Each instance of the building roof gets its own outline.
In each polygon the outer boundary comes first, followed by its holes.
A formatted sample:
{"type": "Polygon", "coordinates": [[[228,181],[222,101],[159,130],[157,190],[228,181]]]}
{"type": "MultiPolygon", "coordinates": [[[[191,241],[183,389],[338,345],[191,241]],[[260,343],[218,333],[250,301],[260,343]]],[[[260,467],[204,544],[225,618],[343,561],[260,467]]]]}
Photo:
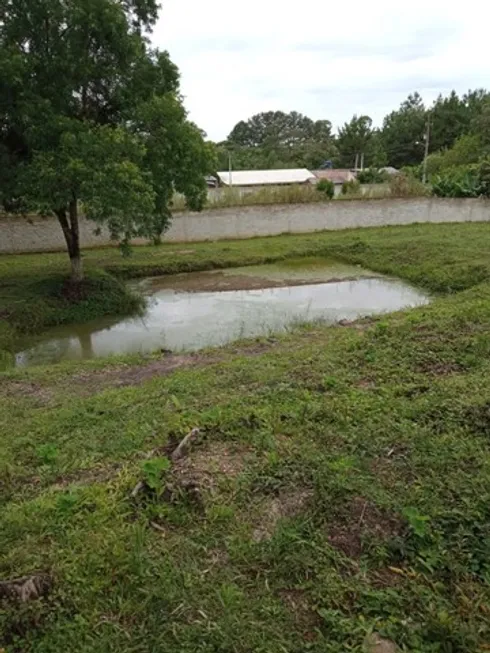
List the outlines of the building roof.
{"type": "Polygon", "coordinates": [[[398,174],[399,171],[395,168],[391,166],[387,166],[379,169],[379,172],[384,172],[390,175],[394,175],[398,174]]]}
{"type": "Polygon", "coordinates": [[[230,173],[227,171],[217,173],[220,180],[224,185],[243,186],[255,186],[305,183],[315,178],[314,174],[306,169],[285,169],[281,170],[261,170],[239,171],[232,171],[230,184],[230,173]]]}
{"type": "Polygon", "coordinates": [[[326,179],[333,182],[335,184],[342,184],[350,181],[355,180],[356,176],[351,170],[347,169],[323,169],[321,170],[314,171],[314,174],[317,179],[326,179]]]}

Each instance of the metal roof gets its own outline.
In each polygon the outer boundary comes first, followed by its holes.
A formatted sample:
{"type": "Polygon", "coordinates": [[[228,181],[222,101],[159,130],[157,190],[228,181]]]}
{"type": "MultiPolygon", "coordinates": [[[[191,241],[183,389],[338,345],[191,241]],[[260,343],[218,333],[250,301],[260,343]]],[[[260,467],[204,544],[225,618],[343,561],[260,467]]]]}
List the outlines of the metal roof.
{"type": "Polygon", "coordinates": [[[220,180],[224,185],[243,186],[255,186],[288,184],[299,183],[305,183],[315,178],[314,174],[306,169],[285,169],[281,170],[260,170],[238,171],[232,171],[230,184],[230,173],[227,171],[217,173],[220,180]]]}
{"type": "Polygon", "coordinates": [[[315,176],[319,179],[326,179],[333,182],[335,184],[342,184],[350,181],[355,180],[356,176],[348,169],[322,169],[314,172],[315,176]]]}

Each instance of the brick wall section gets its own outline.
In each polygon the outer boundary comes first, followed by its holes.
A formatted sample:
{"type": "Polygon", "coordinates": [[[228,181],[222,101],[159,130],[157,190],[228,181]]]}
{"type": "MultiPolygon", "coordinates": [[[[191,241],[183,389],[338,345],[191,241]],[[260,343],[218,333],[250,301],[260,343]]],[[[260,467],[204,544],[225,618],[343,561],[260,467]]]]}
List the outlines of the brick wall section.
{"type": "MultiPolygon", "coordinates": [[[[206,211],[202,213],[177,213],[165,237],[166,242],[186,242],[227,239],[236,239],[290,233],[311,233],[316,231],[417,223],[468,222],[490,221],[490,200],[470,199],[415,198],[411,199],[398,199],[335,201],[327,203],[238,207],[206,211]]],[[[0,253],[12,253],[61,250],[65,248],[62,232],[56,220],[49,218],[34,218],[32,223],[20,218],[0,217],[0,253]]],[[[90,247],[112,244],[108,234],[95,235],[93,223],[81,219],[81,246],[90,247]]]]}

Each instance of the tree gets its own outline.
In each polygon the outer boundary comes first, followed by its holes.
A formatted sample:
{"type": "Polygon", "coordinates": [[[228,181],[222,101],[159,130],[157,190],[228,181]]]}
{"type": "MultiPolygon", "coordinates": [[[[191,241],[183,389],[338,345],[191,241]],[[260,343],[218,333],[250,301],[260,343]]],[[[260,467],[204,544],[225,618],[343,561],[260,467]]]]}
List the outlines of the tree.
{"type": "Polygon", "coordinates": [[[446,148],[452,147],[456,140],[469,131],[471,117],[469,109],[464,100],[459,98],[454,89],[449,96],[445,98],[439,96],[431,110],[431,127],[430,150],[435,151],[446,148]]]}
{"type": "Polygon", "coordinates": [[[370,165],[371,144],[373,135],[372,124],[372,119],[368,116],[360,116],[354,115],[350,122],[346,123],[339,130],[336,143],[339,151],[339,162],[342,167],[354,168],[357,158],[359,166],[361,162],[361,157],[364,153],[365,164],[370,165]]]}
{"type": "Polygon", "coordinates": [[[335,155],[336,151],[331,132],[331,123],[327,120],[314,121],[298,112],[285,113],[280,111],[272,111],[254,115],[248,121],[241,121],[234,127],[223,146],[220,161],[227,164],[228,152],[232,153],[233,164],[236,169],[248,169],[301,167],[316,168],[325,160],[335,155]]]}
{"type": "Polygon", "coordinates": [[[403,102],[398,110],[391,113],[384,119],[382,133],[382,137],[389,164],[398,168],[403,166],[420,164],[423,159],[425,146],[424,139],[426,130],[427,114],[421,97],[418,93],[414,93],[403,102]]]}
{"type": "Polygon", "coordinates": [[[201,209],[206,196],[205,174],[212,166],[212,152],[204,142],[202,132],[188,120],[179,95],[179,75],[167,53],[151,49],[143,31],[151,29],[157,17],[157,3],[153,0],[17,0],[0,4],[0,200],[7,209],[25,212],[31,210],[55,214],[63,230],[71,263],[72,280],[79,283],[83,277],[79,238],[79,212],[81,205],[87,218],[108,227],[113,238],[127,246],[133,236],[159,237],[170,219],[169,207],[174,190],[183,193],[190,208],[201,209]]]}
{"type": "Polygon", "coordinates": [[[479,137],[482,146],[485,150],[485,154],[488,155],[490,150],[490,96],[484,99],[479,107],[479,111],[475,113],[471,123],[471,131],[479,137]]]}
{"type": "Polygon", "coordinates": [[[427,170],[429,177],[453,167],[466,165],[476,163],[484,156],[484,148],[480,136],[473,134],[468,134],[462,136],[456,140],[453,147],[447,150],[434,153],[429,156],[427,160],[427,170]]]}

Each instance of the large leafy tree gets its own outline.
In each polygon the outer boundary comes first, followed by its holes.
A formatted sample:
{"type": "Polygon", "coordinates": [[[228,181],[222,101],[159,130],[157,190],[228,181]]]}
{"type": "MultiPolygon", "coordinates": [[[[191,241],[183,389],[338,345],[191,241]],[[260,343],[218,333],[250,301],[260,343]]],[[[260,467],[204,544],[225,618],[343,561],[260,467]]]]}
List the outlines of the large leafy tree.
{"type": "Polygon", "coordinates": [[[421,97],[418,93],[414,93],[403,102],[398,110],[391,113],[383,120],[382,138],[387,157],[390,165],[397,167],[420,164],[424,156],[424,139],[427,121],[427,113],[421,97]]]}
{"type": "Polygon", "coordinates": [[[64,234],[71,263],[72,279],[77,282],[82,279],[79,230],[79,210],[98,224],[108,227],[113,238],[128,244],[133,236],[159,237],[168,222],[172,195],[176,191],[184,194],[191,209],[201,209],[206,195],[204,176],[212,165],[211,151],[204,142],[202,133],[188,120],[179,95],[179,75],[167,53],[152,49],[146,36],[157,18],[157,4],[153,0],[0,0],[0,200],[8,210],[49,212],[57,217],[64,234]]]}
{"type": "Polygon", "coordinates": [[[439,96],[431,110],[431,128],[430,147],[431,151],[435,151],[446,148],[452,147],[456,140],[464,134],[468,132],[471,120],[471,113],[467,104],[464,99],[460,98],[455,91],[452,91],[448,97],[439,96]]]}
{"type": "Polygon", "coordinates": [[[354,115],[351,120],[339,129],[336,143],[339,151],[339,162],[342,167],[354,167],[357,158],[359,165],[363,154],[365,164],[370,166],[373,149],[373,136],[372,119],[368,116],[360,116],[354,115]]]}
{"type": "Polygon", "coordinates": [[[233,128],[226,142],[222,144],[220,161],[226,162],[228,152],[232,153],[234,167],[252,169],[290,167],[318,167],[325,159],[332,158],[336,153],[331,130],[331,123],[327,120],[314,120],[298,112],[271,111],[254,115],[246,121],[241,121],[233,128]]]}

